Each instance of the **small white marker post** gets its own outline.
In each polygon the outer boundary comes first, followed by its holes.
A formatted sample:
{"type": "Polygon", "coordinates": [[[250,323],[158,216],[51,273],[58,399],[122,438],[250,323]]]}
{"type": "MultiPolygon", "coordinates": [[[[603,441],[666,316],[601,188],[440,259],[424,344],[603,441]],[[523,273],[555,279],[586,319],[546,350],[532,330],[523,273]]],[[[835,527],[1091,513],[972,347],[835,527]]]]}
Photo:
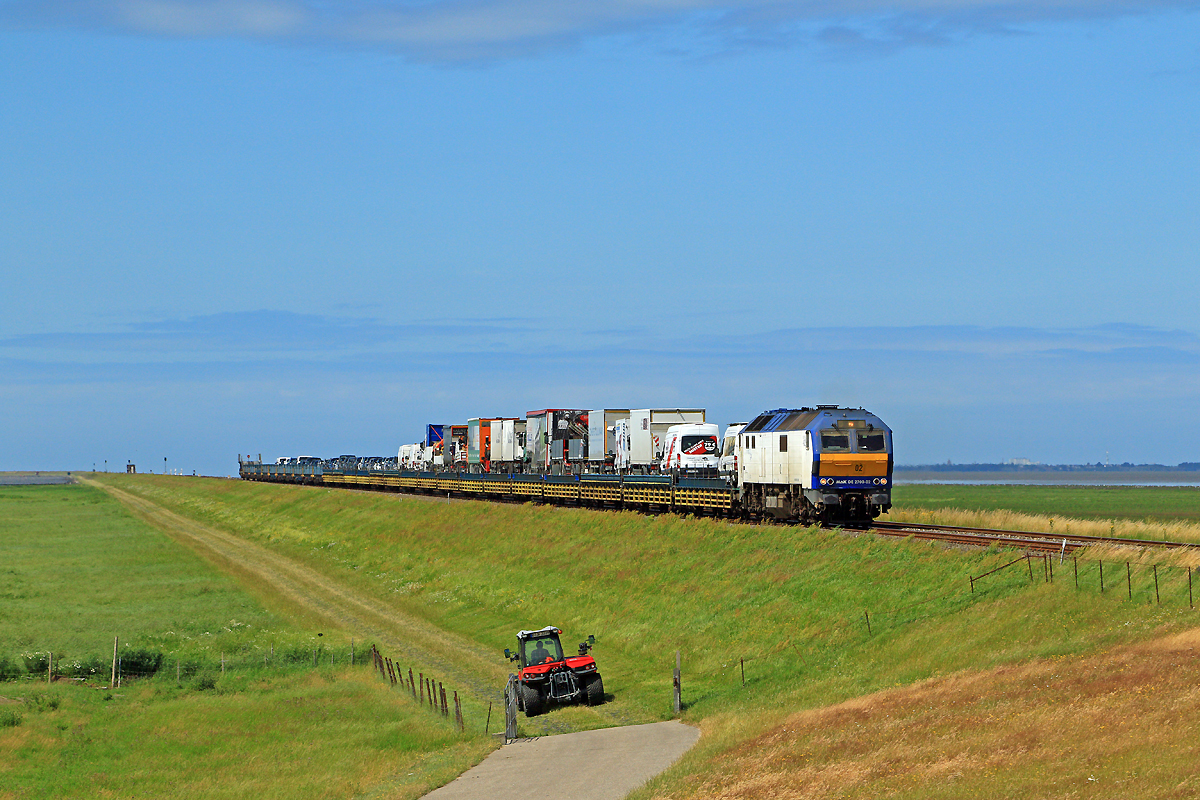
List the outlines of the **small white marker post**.
{"type": "Polygon", "coordinates": [[[674,698],[674,712],[677,717],[681,712],[681,659],[679,650],[676,651],[676,663],[673,676],[674,698]]]}

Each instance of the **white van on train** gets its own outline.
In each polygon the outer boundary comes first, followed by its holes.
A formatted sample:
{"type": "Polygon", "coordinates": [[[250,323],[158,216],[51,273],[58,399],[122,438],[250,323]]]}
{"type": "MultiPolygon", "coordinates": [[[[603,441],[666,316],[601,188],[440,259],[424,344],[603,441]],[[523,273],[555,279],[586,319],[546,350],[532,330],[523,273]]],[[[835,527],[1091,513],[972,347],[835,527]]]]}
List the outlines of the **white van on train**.
{"type": "Polygon", "coordinates": [[[659,467],[660,471],[666,472],[676,471],[694,473],[716,473],[720,451],[718,425],[711,423],[687,423],[668,427],[663,442],[663,455],[659,467]]]}
{"type": "Polygon", "coordinates": [[[732,484],[736,484],[738,468],[737,451],[737,436],[748,423],[732,423],[728,425],[724,433],[722,447],[718,467],[719,475],[732,484]]]}

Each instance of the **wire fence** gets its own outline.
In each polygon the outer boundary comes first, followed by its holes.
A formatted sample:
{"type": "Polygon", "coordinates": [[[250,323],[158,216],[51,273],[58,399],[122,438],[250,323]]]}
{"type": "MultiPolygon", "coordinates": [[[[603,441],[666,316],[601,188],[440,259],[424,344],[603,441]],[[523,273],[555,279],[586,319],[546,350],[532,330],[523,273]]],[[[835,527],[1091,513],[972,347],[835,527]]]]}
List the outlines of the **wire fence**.
{"type": "MultiPolygon", "coordinates": [[[[382,678],[388,681],[391,686],[408,690],[415,701],[446,718],[450,717],[450,706],[452,702],[455,724],[460,731],[465,730],[461,704],[458,691],[452,689],[449,696],[443,683],[432,676],[427,676],[422,672],[414,672],[413,668],[408,668],[406,673],[400,665],[381,653],[373,643],[370,650],[374,665],[382,678]]],[[[488,722],[490,723],[490,705],[488,722]]]]}
{"type": "Polygon", "coordinates": [[[323,644],[272,646],[234,652],[166,653],[154,648],[123,646],[115,636],[113,651],[107,655],[91,654],[81,657],[57,650],[27,651],[18,655],[0,654],[0,680],[26,680],[96,682],[117,687],[126,681],[151,678],[166,679],[174,678],[177,682],[197,681],[201,688],[213,688],[218,680],[228,674],[295,671],[306,669],[364,665],[363,654],[356,655],[353,640],[348,647],[327,646],[323,644]]]}
{"type": "Polygon", "coordinates": [[[1188,608],[1195,610],[1193,567],[1187,566],[1136,563],[1131,561],[1110,561],[1086,559],[1082,561],[1073,555],[1068,562],[1065,557],[1046,554],[1028,554],[990,571],[969,579],[972,594],[978,582],[1024,562],[1030,584],[1041,582],[1051,584],[1063,579],[1073,581],[1075,590],[1097,589],[1100,594],[1119,592],[1123,583],[1127,601],[1143,600],[1159,605],[1163,604],[1165,595],[1168,602],[1177,600],[1182,604],[1185,582],[1188,608]]]}

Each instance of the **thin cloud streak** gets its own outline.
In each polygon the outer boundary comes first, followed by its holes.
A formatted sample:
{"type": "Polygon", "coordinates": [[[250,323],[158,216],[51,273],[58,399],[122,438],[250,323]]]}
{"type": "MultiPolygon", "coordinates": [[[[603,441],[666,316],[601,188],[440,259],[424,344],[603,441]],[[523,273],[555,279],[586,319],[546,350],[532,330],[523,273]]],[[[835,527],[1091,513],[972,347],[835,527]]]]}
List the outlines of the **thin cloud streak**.
{"type": "Polygon", "coordinates": [[[453,63],[527,57],[547,51],[573,47],[593,38],[624,34],[657,35],[673,39],[671,49],[680,50],[676,39],[690,40],[693,53],[787,46],[804,40],[847,49],[940,45],[970,33],[996,33],[1038,21],[1127,15],[1192,7],[1186,0],[892,0],[528,0],[452,0],[421,3],[387,0],[331,5],[310,0],[16,0],[0,7],[0,25],[11,27],[64,27],[168,38],[233,38],[384,49],[418,61],[453,63]]]}
{"type": "Polygon", "coordinates": [[[856,327],[782,329],[758,334],[669,338],[637,326],[566,333],[533,319],[480,319],[470,323],[433,319],[399,325],[370,319],[273,311],[227,313],[135,324],[113,331],[32,334],[0,339],[0,357],[37,363],[173,363],[202,361],[216,363],[287,361],[348,362],[390,354],[403,357],[440,358],[476,353],[546,359],[724,359],[732,357],[745,362],[767,361],[801,351],[825,353],[936,354],[991,357],[1094,358],[1126,359],[1131,352],[1150,363],[1200,359],[1200,336],[1192,332],[1126,324],[1113,324],[1083,328],[1047,328],[959,326],[856,327]]]}

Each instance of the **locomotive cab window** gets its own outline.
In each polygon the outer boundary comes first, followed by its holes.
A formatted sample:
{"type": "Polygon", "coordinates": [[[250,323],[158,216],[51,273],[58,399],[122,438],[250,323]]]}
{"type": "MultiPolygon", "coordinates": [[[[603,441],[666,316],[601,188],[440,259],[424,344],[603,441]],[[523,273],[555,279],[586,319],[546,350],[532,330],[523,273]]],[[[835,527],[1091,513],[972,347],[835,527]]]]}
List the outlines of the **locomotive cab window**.
{"type": "Polygon", "coordinates": [[[886,436],[883,432],[875,431],[859,431],[857,434],[857,448],[859,452],[878,453],[886,451],[886,436]]]}
{"type": "Polygon", "coordinates": [[[821,437],[821,448],[823,452],[850,452],[850,438],[848,433],[843,432],[836,430],[823,430],[820,435],[821,437]]]}
{"type": "Polygon", "coordinates": [[[787,435],[780,435],[779,440],[779,453],[787,452],[787,435]]]}

